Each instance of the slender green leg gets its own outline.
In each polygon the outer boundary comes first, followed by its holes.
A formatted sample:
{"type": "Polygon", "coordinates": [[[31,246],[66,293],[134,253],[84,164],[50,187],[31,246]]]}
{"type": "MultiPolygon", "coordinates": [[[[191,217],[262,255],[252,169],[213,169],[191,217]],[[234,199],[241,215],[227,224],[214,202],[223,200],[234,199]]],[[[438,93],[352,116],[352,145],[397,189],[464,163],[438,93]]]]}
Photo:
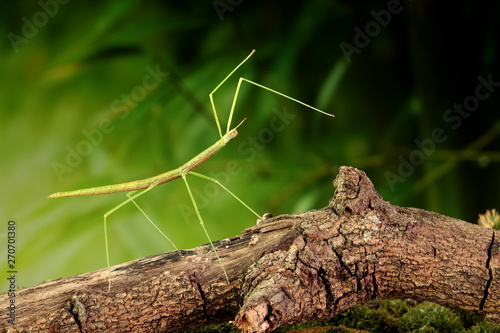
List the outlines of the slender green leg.
{"type": "MultiPolygon", "coordinates": [[[[136,202],[135,200],[132,200],[132,202],[138,209],[146,218],[158,231],[167,241],[171,243],[175,250],[179,250],[178,249],[171,239],[165,234],[161,231],[161,230],[150,218],[136,202]]],[[[131,195],[137,191],[132,191],[127,194],[128,197],[131,198],[131,195]]]]}
{"type": "Polygon", "coordinates": [[[280,96],[284,97],[297,103],[307,107],[321,113],[329,116],[334,117],[334,115],[325,112],[321,110],[311,106],[296,99],[284,94],[255,82],[242,77],[240,77],[237,86],[233,100],[233,101],[228,121],[227,130],[228,131],[230,130],[232,118],[233,114],[240,88],[242,82],[244,81],[256,86],[274,93],[280,96]]]}
{"type": "MultiPolygon", "coordinates": [[[[325,112],[309,105],[289,96],[277,91],[242,77],[240,77],[238,83],[233,99],[233,101],[228,120],[227,129],[226,134],[230,131],[231,127],[231,123],[233,115],[236,102],[239,92],[241,84],[244,81],[261,88],[269,91],[278,95],[286,98],[328,116],[334,117],[334,115],[325,112]]],[[[220,123],[217,114],[214,101],[213,99],[213,95],[228,78],[254,54],[255,50],[252,50],[250,54],[237,66],[225,77],[209,95],[210,100],[215,120],[219,133],[222,139],[222,133],[220,123]]]]}
{"type": "MultiPolygon", "coordinates": [[[[256,50],[252,50],[250,54],[236,67],[225,77],[209,95],[209,97],[211,104],[214,116],[221,139],[223,137],[220,124],[217,114],[213,98],[213,95],[226,80],[241,66],[252,56],[255,51],[256,50]]],[[[229,117],[232,117],[232,113],[231,111],[231,116],[229,117]]]]}
{"type": "Polygon", "coordinates": [[[221,260],[206,229],[205,227],[197,205],[191,190],[186,178],[186,174],[182,174],[182,178],[184,181],[190,197],[196,212],[198,218],[207,238],[221,266],[228,284],[229,283],[229,279],[221,260]]]}
{"type": "Polygon", "coordinates": [[[253,81],[249,80],[245,78],[240,78],[240,81],[245,81],[256,86],[274,93],[278,95],[286,98],[297,103],[314,110],[328,116],[333,117],[334,117],[334,115],[323,111],[303,102],[300,101],[287,95],[270,88],[257,83],[253,81]]]}
{"type": "Polygon", "coordinates": [[[151,185],[151,186],[144,190],[130,197],[126,200],[106,213],[104,215],[104,228],[105,244],[106,256],[108,272],[109,285],[108,286],[108,291],[110,291],[111,283],[110,261],[109,258],[108,240],[107,233],[107,217],[114,212],[125,205],[126,204],[132,201],[150,190],[156,186],[157,185],[151,185]]]}
{"type": "Polygon", "coordinates": [[[227,192],[232,196],[244,206],[260,219],[262,219],[262,217],[258,214],[238,197],[223,185],[216,179],[191,171],[189,174],[196,176],[215,183],[225,190],[227,192]]]}

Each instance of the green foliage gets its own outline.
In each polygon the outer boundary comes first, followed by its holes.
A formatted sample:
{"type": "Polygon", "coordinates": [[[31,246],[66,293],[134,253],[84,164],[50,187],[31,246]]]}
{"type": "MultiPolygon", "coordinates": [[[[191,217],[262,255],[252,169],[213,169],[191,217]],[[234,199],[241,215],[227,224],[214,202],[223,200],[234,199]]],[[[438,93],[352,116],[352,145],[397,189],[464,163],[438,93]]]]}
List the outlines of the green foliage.
{"type": "Polygon", "coordinates": [[[478,224],[485,227],[497,230],[500,230],[500,214],[495,210],[497,209],[490,209],[492,210],[488,210],[483,214],[479,214],[478,224]]]}

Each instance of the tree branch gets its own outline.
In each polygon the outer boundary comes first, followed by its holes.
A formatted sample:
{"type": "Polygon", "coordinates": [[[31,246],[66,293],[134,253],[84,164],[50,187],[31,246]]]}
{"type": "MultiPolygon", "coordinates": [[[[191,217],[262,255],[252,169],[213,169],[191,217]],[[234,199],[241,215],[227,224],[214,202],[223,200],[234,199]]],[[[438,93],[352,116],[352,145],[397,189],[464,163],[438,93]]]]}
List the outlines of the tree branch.
{"type": "Polygon", "coordinates": [[[337,189],[328,207],[295,215],[284,215],[268,219],[244,231],[242,235],[215,243],[231,282],[227,284],[220,266],[207,245],[190,250],[155,255],[112,267],[112,290],[107,293],[107,273],[105,269],[58,280],[17,291],[14,299],[5,294],[0,296],[1,317],[0,332],[24,332],[42,330],[53,332],[97,332],[112,331],[133,332],[156,331],[179,331],[232,320],[243,332],[268,332],[282,325],[330,318],[356,304],[378,298],[407,298],[432,301],[445,306],[480,315],[500,324],[500,314],[496,307],[500,302],[500,234],[496,231],[420,209],[393,206],[383,200],[364,173],[352,167],[341,167],[334,184],[337,189]],[[9,313],[4,310],[15,300],[15,325],[8,324],[9,313]]]}

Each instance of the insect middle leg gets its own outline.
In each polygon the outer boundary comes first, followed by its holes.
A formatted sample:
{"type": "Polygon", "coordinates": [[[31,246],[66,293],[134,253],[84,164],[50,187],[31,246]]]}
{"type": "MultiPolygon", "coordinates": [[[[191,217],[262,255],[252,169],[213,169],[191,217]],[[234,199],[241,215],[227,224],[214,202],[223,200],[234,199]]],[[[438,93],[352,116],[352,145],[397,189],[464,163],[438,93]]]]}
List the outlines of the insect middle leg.
{"type": "Polygon", "coordinates": [[[108,273],[108,281],[109,279],[108,287],[108,291],[110,291],[111,285],[111,274],[110,267],[109,250],[107,232],[107,217],[128,203],[132,202],[153,226],[171,243],[176,250],[178,249],[173,242],[167,237],[142,209],[136,202],[135,199],[149,191],[154,188],[157,184],[153,184],[144,190],[142,190],[136,194],[131,195],[137,191],[134,191],[127,193],[128,199],[118,205],[109,211],[104,214],[104,231],[105,245],[106,257],[108,273]]]}
{"type": "Polygon", "coordinates": [[[229,279],[225,269],[219,256],[217,251],[214,246],[212,241],[205,226],[197,205],[191,190],[186,178],[186,174],[183,174],[182,177],[188,191],[190,197],[197,216],[200,223],[208,240],[223,271],[226,280],[229,284],[229,279]]]}
{"type": "MultiPolygon", "coordinates": [[[[229,284],[229,279],[227,273],[221,260],[215,248],[206,228],[191,190],[186,178],[186,175],[181,175],[185,183],[197,216],[201,225],[210,244],[219,262],[224,273],[226,279],[229,284]]],[[[263,218],[258,214],[246,204],[238,197],[223,185],[217,180],[213,178],[192,171],[187,173],[198,177],[215,183],[218,185],[232,196],[261,220],[263,218]]]]}

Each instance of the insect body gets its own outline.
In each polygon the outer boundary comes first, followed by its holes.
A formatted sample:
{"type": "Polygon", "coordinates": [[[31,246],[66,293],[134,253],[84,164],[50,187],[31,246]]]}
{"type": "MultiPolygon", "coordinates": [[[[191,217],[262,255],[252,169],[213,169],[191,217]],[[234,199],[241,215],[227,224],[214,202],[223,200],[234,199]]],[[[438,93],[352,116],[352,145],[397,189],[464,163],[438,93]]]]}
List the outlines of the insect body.
{"type": "Polygon", "coordinates": [[[128,199],[104,214],[104,230],[106,254],[109,281],[108,286],[109,291],[111,287],[111,275],[107,234],[107,217],[114,212],[126,204],[132,202],[158,231],[177,249],[173,243],[146,214],[134,200],[157,186],[179,178],[183,179],[200,223],[214,252],[220,264],[226,280],[229,282],[229,279],[219,256],[206,229],[195,200],[187,180],[187,175],[193,175],[213,182],[220,186],[248,209],[262,221],[262,217],[253,210],[228,189],[215,179],[192,171],[205,162],[229,142],[229,141],[237,136],[237,129],[245,120],[241,121],[239,125],[232,129],[230,128],[234,110],[240,87],[243,81],[272,92],[326,115],[334,117],[333,115],[320,110],[293,98],[274,90],[244,78],[240,78],[235,93],[229,116],[226,133],[223,135],[213,99],[213,95],[226,80],[242,65],[252,56],[255,51],[254,49],[232,72],[227,75],[224,79],[209,95],[210,100],[216,124],[221,138],[212,145],[178,168],[166,172],[149,178],[123,183],[57,193],[52,194],[47,198],[55,198],[94,195],[128,191],[133,191],[127,194],[128,199]]]}

